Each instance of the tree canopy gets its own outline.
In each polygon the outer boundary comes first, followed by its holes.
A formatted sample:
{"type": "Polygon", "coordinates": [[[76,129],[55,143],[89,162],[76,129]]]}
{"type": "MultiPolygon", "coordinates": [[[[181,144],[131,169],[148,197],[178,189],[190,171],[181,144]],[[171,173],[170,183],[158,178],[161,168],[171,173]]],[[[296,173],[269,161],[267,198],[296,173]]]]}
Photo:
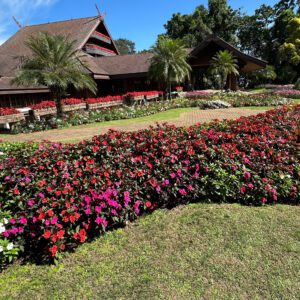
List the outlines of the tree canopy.
{"type": "Polygon", "coordinates": [[[281,83],[287,83],[295,81],[300,75],[300,69],[298,64],[299,48],[298,35],[299,24],[297,23],[300,17],[300,0],[279,0],[273,7],[264,4],[257,8],[254,13],[250,15],[245,13],[240,9],[234,9],[229,5],[227,0],[208,0],[208,6],[201,5],[195,8],[194,12],[190,14],[185,14],[175,13],[172,17],[165,25],[165,36],[175,39],[181,39],[187,47],[194,47],[200,44],[208,35],[215,35],[236,46],[241,50],[249,54],[267,61],[273,68],[277,75],[276,80],[281,83]],[[288,56],[293,59],[283,59],[288,56]]]}
{"type": "Polygon", "coordinates": [[[133,41],[123,38],[118,39],[114,40],[117,47],[121,55],[128,54],[132,54],[136,52],[135,47],[135,43],[133,41]]]}

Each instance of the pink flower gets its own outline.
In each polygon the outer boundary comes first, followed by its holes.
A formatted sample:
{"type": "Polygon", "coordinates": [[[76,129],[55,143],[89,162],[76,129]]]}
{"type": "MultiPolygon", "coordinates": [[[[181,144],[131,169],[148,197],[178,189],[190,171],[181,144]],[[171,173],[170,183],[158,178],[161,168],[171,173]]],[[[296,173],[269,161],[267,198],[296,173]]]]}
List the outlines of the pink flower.
{"type": "Polygon", "coordinates": [[[27,219],[25,217],[21,217],[19,221],[19,223],[23,225],[27,224],[27,219]]]}
{"type": "Polygon", "coordinates": [[[176,174],[175,173],[171,173],[170,176],[173,180],[176,176],[176,174]]]}
{"type": "Polygon", "coordinates": [[[252,189],[254,188],[254,185],[251,183],[249,183],[248,186],[251,190],[252,189]]]}
{"type": "Polygon", "coordinates": [[[245,172],[244,175],[245,180],[246,179],[250,179],[251,177],[251,173],[249,172],[245,172]]]}
{"type": "Polygon", "coordinates": [[[263,197],[262,199],[262,203],[265,204],[267,201],[267,199],[263,197]]]}
{"type": "Polygon", "coordinates": [[[98,206],[95,207],[95,212],[100,213],[102,211],[102,207],[98,206]]]}
{"type": "Polygon", "coordinates": [[[57,217],[53,217],[51,221],[52,226],[53,225],[57,223],[58,219],[57,217]]]}
{"type": "Polygon", "coordinates": [[[184,196],[185,195],[187,195],[187,193],[185,189],[179,189],[179,193],[184,196]]]}
{"type": "Polygon", "coordinates": [[[30,206],[33,206],[35,204],[34,200],[30,200],[26,203],[30,206]]]}
{"type": "Polygon", "coordinates": [[[245,195],[246,189],[245,187],[241,187],[240,190],[240,191],[243,195],[244,193],[245,195]]]}

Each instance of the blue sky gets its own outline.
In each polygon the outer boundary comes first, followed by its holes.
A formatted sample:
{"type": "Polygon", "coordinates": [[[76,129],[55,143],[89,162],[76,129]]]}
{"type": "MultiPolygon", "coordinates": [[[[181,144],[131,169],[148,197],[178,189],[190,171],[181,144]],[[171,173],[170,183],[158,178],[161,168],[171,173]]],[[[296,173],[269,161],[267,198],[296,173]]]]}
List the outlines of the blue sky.
{"type": "MultiPolygon", "coordinates": [[[[69,19],[96,15],[95,2],[97,2],[101,10],[107,12],[106,21],[113,38],[127,38],[133,40],[136,44],[137,50],[147,49],[154,43],[158,34],[164,32],[164,25],[174,12],[187,13],[191,13],[197,5],[203,4],[207,6],[207,1],[201,0],[99,0],[21,0],[0,0],[0,44],[4,41],[19,29],[12,19],[13,14],[23,24],[36,24],[69,19]]],[[[242,8],[244,12],[252,13],[258,7],[262,4],[274,5],[278,0],[255,0],[247,1],[229,0],[229,4],[234,8],[242,8]]]]}

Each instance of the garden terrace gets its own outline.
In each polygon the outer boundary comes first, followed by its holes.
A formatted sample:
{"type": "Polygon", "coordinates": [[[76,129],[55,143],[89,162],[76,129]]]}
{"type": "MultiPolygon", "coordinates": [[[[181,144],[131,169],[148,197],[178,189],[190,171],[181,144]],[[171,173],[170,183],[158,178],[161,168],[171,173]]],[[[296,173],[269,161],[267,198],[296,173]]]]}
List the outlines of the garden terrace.
{"type": "Polygon", "coordinates": [[[165,125],[136,132],[123,132],[111,131],[106,134],[94,137],[92,141],[86,141],[72,145],[63,145],[58,143],[41,145],[38,150],[25,150],[13,152],[0,163],[0,192],[1,206],[10,218],[2,235],[16,245],[24,246],[26,256],[32,254],[42,260],[52,259],[65,250],[72,249],[111,228],[122,225],[142,214],[151,212],[159,208],[172,208],[178,205],[194,202],[240,203],[245,205],[290,204],[298,205],[300,201],[299,182],[300,174],[296,127],[299,123],[300,105],[292,107],[285,107],[254,116],[233,121],[216,122],[184,128],[165,125]]]}

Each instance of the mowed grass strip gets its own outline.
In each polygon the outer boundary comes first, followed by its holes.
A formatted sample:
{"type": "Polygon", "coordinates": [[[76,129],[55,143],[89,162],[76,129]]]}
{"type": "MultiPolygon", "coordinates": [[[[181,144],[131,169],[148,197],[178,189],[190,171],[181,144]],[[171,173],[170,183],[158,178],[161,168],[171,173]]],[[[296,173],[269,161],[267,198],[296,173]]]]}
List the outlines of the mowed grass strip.
{"type": "Polygon", "coordinates": [[[285,206],[251,207],[244,207],[237,205],[218,205],[197,204],[177,208],[171,211],[160,210],[133,223],[124,229],[113,231],[91,243],[82,246],[74,253],[66,254],[57,266],[15,265],[10,267],[0,275],[0,299],[290,299],[299,299],[300,291],[300,207],[285,206]]]}

